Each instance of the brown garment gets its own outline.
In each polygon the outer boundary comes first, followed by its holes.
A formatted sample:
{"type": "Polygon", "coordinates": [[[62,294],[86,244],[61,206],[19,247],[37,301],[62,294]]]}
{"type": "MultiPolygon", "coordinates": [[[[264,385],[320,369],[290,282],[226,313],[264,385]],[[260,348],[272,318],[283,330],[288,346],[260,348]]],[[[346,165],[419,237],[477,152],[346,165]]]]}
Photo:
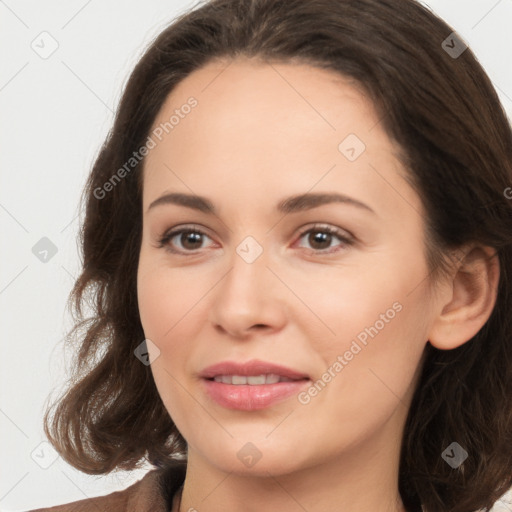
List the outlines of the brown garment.
{"type": "Polygon", "coordinates": [[[117,491],[107,495],[81,500],[66,504],[32,510],[28,512],[170,512],[172,501],[183,483],[186,470],[186,463],[175,461],[162,468],[151,470],[141,479],[122,491],[117,491]]]}

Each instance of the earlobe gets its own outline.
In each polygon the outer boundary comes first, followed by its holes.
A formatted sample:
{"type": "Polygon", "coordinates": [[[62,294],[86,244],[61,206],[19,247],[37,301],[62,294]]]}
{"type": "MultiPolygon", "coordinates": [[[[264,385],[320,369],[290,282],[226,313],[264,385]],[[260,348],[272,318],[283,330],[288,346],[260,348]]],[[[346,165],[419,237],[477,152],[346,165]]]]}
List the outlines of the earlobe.
{"type": "Polygon", "coordinates": [[[465,255],[455,267],[452,280],[442,285],[448,287],[444,301],[440,300],[436,306],[437,314],[433,321],[428,339],[433,346],[442,350],[454,349],[468,341],[480,331],[490,317],[496,302],[500,272],[499,265],[499,259],[494,247],[472,246],[465,253],[465,255]]]}

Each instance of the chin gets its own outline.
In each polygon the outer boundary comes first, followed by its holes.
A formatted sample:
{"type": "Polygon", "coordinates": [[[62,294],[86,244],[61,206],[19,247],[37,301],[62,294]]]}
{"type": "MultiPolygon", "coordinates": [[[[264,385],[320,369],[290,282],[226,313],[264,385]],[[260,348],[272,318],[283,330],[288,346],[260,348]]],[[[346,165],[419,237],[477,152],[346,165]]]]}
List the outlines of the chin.
{"type": "Polygon", "coordinates": [[[218,443],[214,452],[212,448],[213,444],[205,447],[204,455],[209,461],[213,465],[223,472],[249,476],[266,477],[292,473],[314,464],[307,464],[307,454],[299,454],[296,449],[297,442],[292,443],[288,446],[282,441],[276,439],[272,442],[253,435],[254,441],[250,441],[251,436],[234,438],[227,443],[218,443]]]}

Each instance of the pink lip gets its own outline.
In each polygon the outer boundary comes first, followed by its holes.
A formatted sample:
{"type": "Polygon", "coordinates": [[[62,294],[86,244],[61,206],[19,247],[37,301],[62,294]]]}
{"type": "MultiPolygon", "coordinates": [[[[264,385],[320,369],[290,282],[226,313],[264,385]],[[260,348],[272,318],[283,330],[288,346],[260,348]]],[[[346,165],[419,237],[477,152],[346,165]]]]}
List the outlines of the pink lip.
{"type": "Polygon", "coordinates": [[[304,379],[309,379],[308,375],[283,366],[259,360],[253,360],[243,363],[239,363],[231,361],[222,362],[205,368],[199,375],[206,379],[210,379],[218,375],[228,375],[255,376],[263,374],[275,374],[295,380],[304,379]]]}
{"type": "Polygon", "coordinates": [[[206,393],[216,402],[225,408],[249,411],[263,409],[300,392],[311,381],[307,375],[282,366],[256,360],[243,363],[238,363],[227,361],[209,367],[201,372],[206,393]],[[253,385],[232,385],[214,381],[213,377],[220,375],[231,375],[254,376],[272,373],[295,380],[291,382],[281,382],[273,384],[253,385]]]}

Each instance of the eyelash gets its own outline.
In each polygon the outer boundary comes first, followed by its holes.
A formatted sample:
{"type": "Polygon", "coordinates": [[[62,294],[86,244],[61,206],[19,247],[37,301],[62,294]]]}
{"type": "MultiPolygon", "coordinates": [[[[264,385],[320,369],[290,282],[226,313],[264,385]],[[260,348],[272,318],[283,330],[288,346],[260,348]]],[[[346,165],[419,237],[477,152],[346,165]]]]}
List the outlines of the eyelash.
{"type": "MultiPolygon", "coordinates": [[[[181,228],[165,232],[159,239],[157,247],[159,248],[163,248],[170,253],[184,256],[197,254],[197,252],[189,251],[173,250],[168,242],[178,235],[185,233],[192,233],[202,235],[211,238],[205,233],[196,227],[186,226],[181,228]]],[[[324,233],[336,236],[342,243],[341,245],[348,247],[354,244],[355,240],[350,236],[345,236],[341,230],[332,226],[315,224],[315,225],[302,230],[299,235],[299,240],[305,235],[313,232],[324,233]]],[[[309,249],[309,252],[313,254],[331,254],[339,251],[340,250],[321,250],[309,249]]]]}

